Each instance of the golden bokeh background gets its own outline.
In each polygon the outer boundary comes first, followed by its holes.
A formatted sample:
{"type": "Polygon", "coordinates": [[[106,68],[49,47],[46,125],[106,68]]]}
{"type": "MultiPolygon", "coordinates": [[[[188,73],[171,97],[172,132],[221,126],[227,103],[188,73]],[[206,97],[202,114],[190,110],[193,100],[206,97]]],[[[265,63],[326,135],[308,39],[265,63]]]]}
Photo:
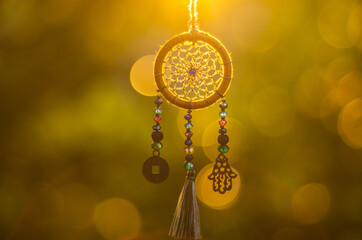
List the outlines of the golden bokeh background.
{"type": "MultiPolygon", "coordinates": [[[[144,160],[151,156],[151,141],[155,88],[152,76],[153,59],[162,44],[175,35],[187,30],[189,0],[130,1],[122,0],[2,0],[0,7],[0,239],[11,240],[155,240],[168,239],[167,233],[185,176],[183,167],[184,111],[163,103],[162,126],[165,137],[161,154],[169,163],[171,172],[167,181],[156,186],[143,179],[141,168],[144,160]]],[[[230,145],[229,159],[239,176],[232,191],[221,196],[212,192],[207,176],[217,155],[218,107],[214,106],[193,114],[196,169],[199,173],[196,186],[200,209],[202,232],[205,240],[362,240],[362,2],[357,0],[198,0],[200,28],[215,35],[230,50],[234,65],[234,78],[227,96],[230,145]]]]}

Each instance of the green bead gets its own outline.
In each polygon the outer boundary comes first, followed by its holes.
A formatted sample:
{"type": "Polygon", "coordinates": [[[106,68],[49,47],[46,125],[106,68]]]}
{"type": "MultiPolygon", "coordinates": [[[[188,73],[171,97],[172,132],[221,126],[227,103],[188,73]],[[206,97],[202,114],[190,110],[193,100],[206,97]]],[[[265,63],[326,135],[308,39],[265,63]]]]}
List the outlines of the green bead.
{"type": "Polygon", "coordinates": [[[194,164],[190,162],[185,161],[184,164],[185,169],[189,170],[194,168],[194,164]]]}
{"type": "Polygon", "coordinates": [[[152,148],[156,150],[161,150],[163,146],[162,143],[158,142],[153,142],[151,145],[152,148]]]}
{"type": "Polygon", "coordinates": [[[157,114],[161,114],[162,112],[162,108],[157,107],[154,109],[154,113],[157,114]]]}
{"type": "Polygon", "coordinates": [[[220,153],[227,153],[229,151],[229,147],[226,145],[219,145],[218,149],[220,153]]]}
{"type": "Polygon", "coordinates": [[[185,123],[185,125],[184,125],[186,129],[192,129],[193,127],[192,123],[185,123]]]}
{"type": "Polygon", "coordinates": [[[225,111],[221,111],[219,114],[219,115],[221,118],[225,118],[227,116],[227,112],[225,111]]]}

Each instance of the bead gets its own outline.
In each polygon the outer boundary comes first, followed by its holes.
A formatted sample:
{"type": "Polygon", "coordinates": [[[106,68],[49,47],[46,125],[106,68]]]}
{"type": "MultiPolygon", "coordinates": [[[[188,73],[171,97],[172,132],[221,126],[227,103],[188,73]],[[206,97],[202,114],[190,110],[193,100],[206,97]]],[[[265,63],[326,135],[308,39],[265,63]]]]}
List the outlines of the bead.
{"type": "Polygon", "coordinates": [[[152,148],[156,150],[161,150],[163,146],[162,143],[158,142],[153,142],[151,145],[152,148]]]}
{"type": "Polygon", "coordinates": [[[188,155],[192,155],[194,152],[194,147],[193,146],[189,146],[184,148],[184,152],[188,155]]]}
{"type": "Polygon", "coordinates": [[[225,102],[220,102],[219,105],[220,108],[226,109],[228,106],[229,105],[225,102]]]}
{"type": "Polygon", "coordinates": [[[154,121],[159,123],[160,122],[162,121],[162,118],[158,116],[156,116],[155,118],[154,116],[154,121]]]}
{"type": "Polygon", "coordinates": [[[184,164],[185,169],[189,170],[194,168],[194,164],[190,162],[185,161],[184,164]]]}
{"type": "Polygon", "coordinates": [[[155,132],[153,132],[152,135],[151,135],[154,142],[160,142],[163,138],[163,133],[159,131],[155,132]]]}
{"type": "Polygon", "coordinates": [[[228,130],[224,128],[220,128],[219,131],[220,134],[225,134],[227,131],[228,130]]]}
{"type": "Polygon", "coordinates": [[[197,70],[192,68],[192,69],[189,70],[189,75],[191,76],[195,76],[197,72],[197,70]]]}
{"type": "Polygon", "coordinates": [[[158,98],[154,101],[156,102],[154,103],[159,105],[163,103],[163,100],[160,98],[158,98]]]}
{"type": "Polygon", "coordinates": [[[159,125],[155,125],[152,127],[154,131],[155,129],[157,131],[161,129],[161,126],[159,125]]]}
{"type": "Polygon", "coordinates": [[[190,132],[186,132],[185,135],[187,138],[191,138],[193,135],[193,133],[189,131],[190,132]]]}
{"type": "Polygon", "coordinates": [[[193,160],[193,156],[191,155],[186,155],[185,158],[187,162],[188,160],[188,162],[193,160]]]}
{"type": "Polygon", "coordinates": [[[192,123],[185,123],[185,125],[184,125],[186,129],[192,129],[193,127],[192,123]]]}
{"type": "Polygon", "coordinates": [[[219,144],[224,145],[226,145],[229,141],[229,137],[226,135],[219,135],[218,140],[219,144]]]}
{"type": "Polygon", "coordinates": [[[227,153],[229,151],[229,147],[226,145],[219,145],[218,149],[220,153],[227,153]]]}
{"type": "Polygon", "coordinates": [[[188,140],[185,140],[185,145],[192,145],[192,141],[190,139],[186,139],[188,140]]]}
{"type": "Polygon", "coordinates": [[[219,123],[221,126],[225,126],[227,123],[227,121],[225,120],[220,120],[219,123]]]}
{"type": "Polygon", "coordinates": [[[187,114],[183,117],[187,120],[191,120],[192,119],[192,115],[188,114],[187,114]]]}
{"type": "Polygon", "coordinates": [[[154,109],[154,113],[157,114],[161,114],[163,110],[162,109],[162,108],[157,107],[155,108],[154,109]]]}
{"type": "Polygon", "coordinates": [[[221,118],[225,118],[227,116],[227,112],[225,111],[221,111],[219,114],[219,115],[221,118]]]}

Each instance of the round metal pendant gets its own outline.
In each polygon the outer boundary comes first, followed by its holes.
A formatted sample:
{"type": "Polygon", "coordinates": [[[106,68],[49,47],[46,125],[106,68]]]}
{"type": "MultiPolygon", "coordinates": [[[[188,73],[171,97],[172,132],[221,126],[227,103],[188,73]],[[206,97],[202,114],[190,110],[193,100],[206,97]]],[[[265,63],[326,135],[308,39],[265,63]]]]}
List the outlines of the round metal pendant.
{"type": "Polygon", "coordinates": [[[167,42],[160,50],[157,55],[154,67],[154,75],[157,87],[160,93],[171,103],[178,107],[186,109],[196,109],[208,107],[224,96],[228,89],[232,78],[232,65],[230,56],[227,50],[220,41],[205,32],[201,32],[196,30],[176,36],[167,42]]]}
{"type": "Polygon", "coordinates": [[[158,156],[153,156],[146,160],[143,165],[143,174],[145,178],[149,181],[153,183],[160,183],[166,180],[169,174],[169,167],[166,161],[162,158],[158,156]]]}

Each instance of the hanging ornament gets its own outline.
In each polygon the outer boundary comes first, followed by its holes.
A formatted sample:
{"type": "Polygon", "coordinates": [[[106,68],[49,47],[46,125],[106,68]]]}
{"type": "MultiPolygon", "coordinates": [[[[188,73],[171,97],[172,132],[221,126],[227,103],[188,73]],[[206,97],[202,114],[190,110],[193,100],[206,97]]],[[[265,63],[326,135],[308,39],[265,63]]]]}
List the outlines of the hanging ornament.
{"type": "Polygon", "coordinates": [[[229,150],[228,144],[229,139],[226,133],[226,109],[228,105],[224,99],[231,82],[233,69],[231,59],[227,50],[221,42],[209,34],[199,30],[198,17],[196,9],[197,0],[191,0],[189,8],[190,12],[189,31],[173,37],[162,46],[157,55],[154,66],[154,76],[159,95],[156,100],[155,116],[152,137],[153,156],[146,160],[143,166],[143,173],[146,179],[154,183],[160,183],[168,177],[169,169],[167,162],[160,157],[163,135],[160,124],[162,110],[161,106],[162,102],[161,95],[174,106],[187,110],[185,116],[185,145],[184,149],[185,155],[184,167],[186,171],[186,181],[181,192],[169,233],[170,236],[176,239],[201,239],[199,213],[194,183],[196,174],[194,169],[193,156],[194,150],[192,139],[193,133],[192,110],[206,108],[219,101],[220,111],[219,116],[221,117],[218,141],[220,145],[217,150],[221,153],[217,156],[212,173],[208,177],[213,183],[213,191],[223,194],[232,189],[232,180],[238,176],[232,170],[225,155],[229,150]]]}
{"type": "Polygon", "coordinates": [[[230,191],[232,188],[232,179],[238,177],[232,170],[228,162],[228,158],[224,155],[230,150],[227,144],[229,142],[229,138],[227,134],[227,130],[225,127],[227,123],[225,119],[227,115],[226,109],[228,105],[224,99],[219,105],[221,109],[219,116],[222,118],[219,122],[220,127],[219,132],[220,134],[218,138],[218,144],[219,142],[218,150],[220,153],[217,158],[212,173],[207,177],[213,181],[213,190],[222,194],[226,193],[226,191],[230,191]]]}
{"type": "Polygon", "coordinates": [[[155,124],[152,128],[154,131],[151,136],[152,136],[153,142],[151,146],[153,150],[153,156],[146,160],[143,166],[143,174],[147,180],[153,183],[160,183],[167,179],[169,172],[169,167],[167,163],[164,159],[160,157],[160,151],[163,146],[161,142],[163,138],[163,132],[161,131],[161,127],[160,122],[161,124],[162,119],[160,115],[163,111],[161,105],[163,102],[160,96],[158,96],[155,101],[156,106],[154,109],[155,116],[154,119],[155,124]]]}

